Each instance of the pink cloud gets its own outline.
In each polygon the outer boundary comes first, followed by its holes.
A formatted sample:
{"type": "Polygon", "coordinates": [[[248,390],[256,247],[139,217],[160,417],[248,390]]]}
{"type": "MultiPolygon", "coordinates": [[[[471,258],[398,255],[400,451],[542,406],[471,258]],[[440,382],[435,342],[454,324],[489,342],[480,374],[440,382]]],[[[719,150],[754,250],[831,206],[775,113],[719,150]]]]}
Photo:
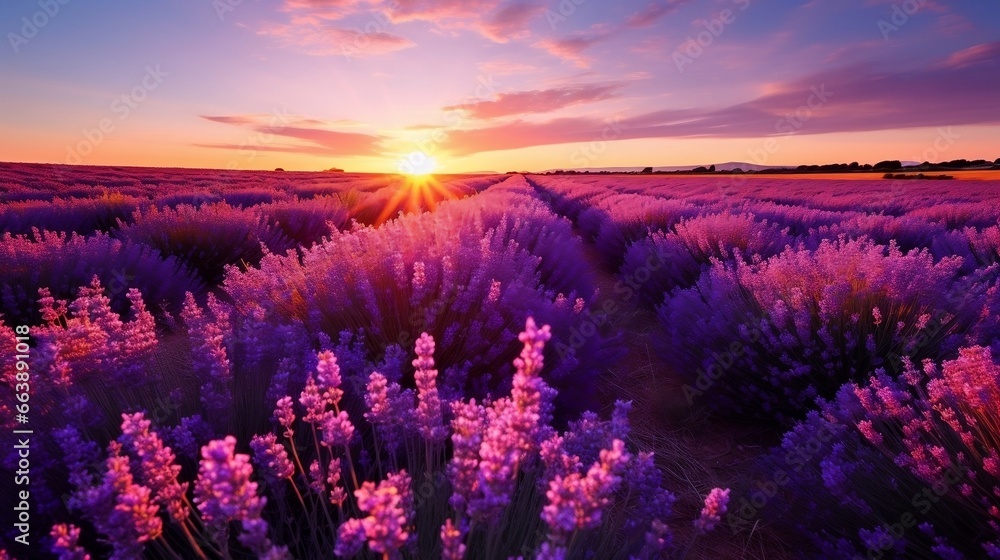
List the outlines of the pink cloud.
{"type": "Polygon", "coordinates": [[[541,4],[533,4],[529,2],[514,2],[500,9],[480,23],[477,28],[482,35],[498,43],[505,43],[512,39],[520,39],[531,35],[526,25],[533,19],[544,11],[545,6],[541,4]]]}
{"type": "MultiPolygon", "coordinates": [[[[283,116],[251,115],[236,115],[232,116],[201,116],[207,120],[249,129],[256,140],[253,147],[266,151],[275,151],[301,153],[313,155],[334,155],[338,156],[357,155],[371,155],[379,151],[379,145],[384,139],[378,136],[353,132],[343,132],[307,125],[313,123],[324,123],[324,121],[283,116]],[[273,136],[302,140],[308,143],[292,145],[267,142],[262,139],[273,136]]],[[[200,146],[228,149],[234,145],[228,144],[196,144],[200,146]]]]}
{"type": "Polygon", "coordinates": [[[413,47],[415,43],[400,36],[382,31],[369,32],[358,29],[346,29],[332,26],[316,18],[306,17],[295,17],[290,24],[273,25],[259,30],[258,34],[277,38],[285,44],[297,47],[307,54],[315,56],[327,56],[340,55],[348,57],[362,57],[383,55],[413,47]]]}
{"type": "Polygon", "coordinates": [[[557,119],[543,123],[516,121],[495,126],[449,132],[444,148],[457,155],[542,145],[608,139],[704,137],[709,138],[760,138],[793,134],[816,134],[994,123],[1000,123],[1000,105],[995,102],[995,92],[1000,90],[1000,46],[999,42],[979,46],[956,53],[940,64],[930,65],[920,70],[883,70],[863,65],[848,66],[771,87],[771,92],[747,102],[720,108],[664,109],[621,119],[615,123],[613,135],[608,133],[610,125],[603,120],[594,118],[557,119]]]}
{"type": "Polygon", "coordinates": [[[682,5],[691,0],[668,0],[650,4],[645,8],[627,18],[625,22],[624,26],[628,28],[638,28],[649,27],[653,25],[663,17],[669,14],[676,12],[682,5]]]}
{"type": "Polygon", "coordinates": [[[489,119],[515,115],[550,112],[575,105],[591,103],[615,97],[621,88],[621,84],[583,84],[550,89],[499,94],[496,100],[468,103],[444,107],[444,111],[463,110],[472,118],[489,119]]]}
{"type": "Polygon", "coordinates": [[[551,54],[566,61],[572,62],[576,65],[583,68],[589,67],[590,59],[583,55],[583,51],[606,38],[606,33],[592,34],[560,39],[543,39],[532,46],[546,50],[551,54]]]}

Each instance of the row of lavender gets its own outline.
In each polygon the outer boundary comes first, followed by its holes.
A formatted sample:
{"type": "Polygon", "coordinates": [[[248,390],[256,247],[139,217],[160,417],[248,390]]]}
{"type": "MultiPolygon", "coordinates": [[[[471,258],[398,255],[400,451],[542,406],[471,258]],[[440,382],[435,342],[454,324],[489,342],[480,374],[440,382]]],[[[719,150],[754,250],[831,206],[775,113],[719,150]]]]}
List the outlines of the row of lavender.
{"type": "MultiPolygon", "coordinates": [[[[58,557],[271,558],[363,557],[484,558],[515,556],[558,558],[583,556],[655,558],[683,549],[673,544],[668,523],[673,495],[664,490],[651,454],[626,449],[628,404],[619,403],[609,421],[582,410],[595,407],[595,377],[618,355],[616,334],[600,331],[579,345],[568,334],[580,329],[595,289],[571,223],[551,212],[522,177],[513,177],[475,196],[439,205],[434,212],[408,214],[381,225],[331,229],[322,241],[284,254],[263,250],[256,266],[225,266],[222,284],[205,295],[155,247],[133,252],[138,273],[111,288],[98,273],[72,299],[56,293],[108,259],[130,246],[105,234],[67,238],[44,232],[35,239],[6,236],[3,243],[17,271],[39,287],[38,320],[32,323],[32,524],[53,528],[48,536],[33,535],[34,554],[44,549],[58,557]],[[152,308],[181,293],[180,312],[152,308]]],[[[239,208],[206,205],[148,212],[168,218],[122,226],[160,236],[174,224],[187,224],[207,248],[226,239],[227,221],[239,208]]],[[[695,535],[710,531],[725,513],[729,491],[714,490],[693,529],[695,535]]],[[[15,386],[19,371],[5,363],[3,384],[15,386]]],[[[13,345],[12,322],[5,315],[1,336],[13,345]]],[[[16,554],[18,545],[5,533],[6,549],[16,554]]],[[[5,466],[16,465],[17,455],[7,455],[5,466]]],[[[30,318],[19,300],[11,306],[30,318]]]]}
{"type": "MultiPolygon", "coordinates": [[[[434,192],[425,199],[413,201],[396,196],[406,186],[398,176],[354,176],[349,180],[294,176],[296,182],[286,179],[279,181],[262,173],[244,173],[250,185],[243,189],[236,186],[236,175],[210,181],[178,173],[191,182],[177,189],[177,178],[165,173],[144,176],[135,171],[105,171],[106,176],[79,167],[62,191],[10,182],[0,184],[4,196],[18,200],[0,205],[0,258],[10,266],[0,285],[0,312],[11,321],[38,322],[37,297],[39,287],[49,288],[55,297],[69,298],[96,275],[111,292],[113,308],[120,313],[127,309],[126,286],[137,287],[156,309],[165,302],[169,311],[177,312],[188,290],[200,296],[220,283],[227,265],[256,265],[266,252],[284,253],[297,247],[310,247],[335,230],[348,229],[353,222],[376,224],[401,211],[417,211],[443,196],[434,192]],[[159,182],[130,184],[142,180],[159,182]]],[[[499,181],[501,177],[457,177],[441,185],[441,192],[452,198],[471,195],[499,181]]],[[[16,175],[17,165],[13,171],[0,168],[0,175],[16,175]]]]}
{"type": "Polygon", "coordinates": [[[754,480],[747,481],[726,521],[735,529],[749,527],[762,515],[809,536],[819,555],[829,558],[1000,558],[1000,369],[992,359],[1000,341],[999,184],[984,182],[957,182],[927,187],[911,183],[692,179],[684,180],[531,177],[541,196],[595,242],[605,260],[656,310],[662,327],[660,349],[664,360],[689,382],[683,388],[690,402],[709,405],[724,414],[771,423],[788,430],[781,447],[763,459],[754,480]]]}

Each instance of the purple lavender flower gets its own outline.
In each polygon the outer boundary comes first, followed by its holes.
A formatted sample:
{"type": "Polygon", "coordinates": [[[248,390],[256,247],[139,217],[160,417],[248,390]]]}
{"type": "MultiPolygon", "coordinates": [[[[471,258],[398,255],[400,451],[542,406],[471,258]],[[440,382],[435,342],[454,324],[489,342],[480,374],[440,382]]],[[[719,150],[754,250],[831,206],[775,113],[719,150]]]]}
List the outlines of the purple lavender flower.
{"type": "Polygon", "coordinates": [[[328,496],[331,503],[338,506],[342,505],[347,496],[346,492],[341,483],[342,473],[342,466],[340,458],[334,458],[329,463],[326,481],[331,489],[328,496]]]}
{"type": "Polygon", "coordinates": [[[322,434],[322,445],[333,448],[334,447],[345,446],[349,445],[355,432],[354,427],[346,411],[340,411],[339,414],[332,412],[325,413],[321,426],[322,434]]]}
{"type": "Polygon", "coordinates": [[[185,497],[188,489],[188,483],[181,484],[178,480],[181,470],[180,465],[176,464],[176,458],[170,447],[165,446],[155,431],[150,430],[151,422],[145,418],[142,412],[130,415],[122,414],[122,443],[130,446],[140,458],[140,473],[143,481],[151,490],[156,501],[163,506],[176,523],[183,523],[190,513],[185,497]]]}
{"type": "Polygon", "coordinates": [[[592,465],[585,476],[578,473],[572,473],[566,477],[558,475],[549,483],[549,488],[546,494],[548,502],[543,508],[541,517],[549,526],[555,538],[560,541],[575,531],[580,530],[592,529],[600,525],[604,508],[610,503],[611,498],[621,481],[621,474],[631,457],[624,449],[624,442],[615,439],[610,448],[601,451],[600,460],[592,465]]]}
{"type": "MultiPolygon", "coordinates": [[[[394,554],[406,544],[409,539],[409,513],[404,507],[409,492],[409,488],[400,488],[390,480],[383,480],[377,486],[369,481],[364,482],[361,487],[354,492],[360,510],[370,515],[360,520],[369,546],[375,552],[386,554],[394,554]]],[[[403,479],[410,479],[402,471],[403,479]]]]}
{"type": "Polygon", "coordinates": [[[726,513],[729,500],[730,490],[728,489],[713,488],[705,498],[704,506],[699,517],[694,523],[696,529],[700,532],[706,533],[712,531],[721,520],[722,516],[726,513]]]}
{"type": "Polygon", "coordinates": [[[257,483],[250,481],[253,471],[248,455],[235,453],[236,439],[230,435],[221,440],[214,440],[202,447],[198,478],[195,488],[194,502],[206,523],[217,526],[223,526],[231,521],[252,517],[259,511],[261,499],[257,495],[257,483]]]}
{"type": "Polygon", "coordinates": [[[440,534],[442,545],[442,560],[463,560],[466,552],[466,546],[462,541],[464,537],[464,533],[460,528],[455,526],[451,519],[447,519],[441,529],[440,534]]]}
{"type": "Polygon", "coordinates": [[[306,411],[303,421],[312,424],[320,423],[323,419],[326,405],[326,402],[321,393],[320,387],[316,384],[314,376],[311,373],[307,378],[305,387],[300,395],[299,402],[306,411]]]}
{"type": "Polygon", "coordinates": [[[473,399],[467,403],[458,401],[451,403],[453,418],[451,422],[453,451],[452,458],[447,468],[453,491],[450,502],[454,508],[461,509],[472,499],[478,487],[479,450],[483,440],[483,430],[486,419],[486,410],[473,399]]]}
{"type": "Polygon", "coordinates": [[[50,531],[50,535],[54,540],[52,546],[52,552],[58,556],[60,560],[90,560],[90,556],[78,543],[80,533],[80,529],[74,525],[70,524],[55,524],[50,531]]]}
{"type": "Polygon", "coordinates": [[[323,495],[325,491],[325,483],[322,471],[322,468],[318,460],[312,460],[308,469],[309,486],[311,490],[320,495],[323,495]]]}
{"type": "Polygon", "coordinates": [[[294,430],[292,427],[295,421],[295,414],[293,410],[292,400],[290,396],[285,396],[277,401],[275,410],[272,417],[285,429],[284,436],[290,439],[294,434],[294,430]]]}
{"type": "Polygon", "coordinates": [[[415,380],[417,387],[418,405],[416,411],[416,418],[420,434],[428,441],[436,442],[443,441],[448,432],[442,423],[442,407],[437,388],[437,376],[438,372],[434,367],[434,338],[423,332],[416,342],[416,351],[417,357],[412,363],[415,368],[415,380]]]}
{"type": "Polygon", "coordinates": [[[295,469],[283,444],[279,443],[274,433],[268,433],[263,436],[256,435],[251,439],[250,446],[254,453],[254,460],[261,469],[269,482],[275,483],[279,481],[292,478],[295,469]]]}
{"type": "Polygon", "coordinates": [[[365,528],[360,519],[348,519],[338,527],[338,540],[335,546],[334,553],[338,556],[344,558],[354,556],[361,552],[366,540],[366,533],[365,528]]]}
{"type": "Polygon", "coordinates": [[[551,390],[539,376],[544,364],[543,353],[545,343],[551,336],[548,324],[539,329],[531,317],[526,320],[525,330],[518,338],[525,344],[519,358],[514,361],[517,371],[514,376],[511,397],[497,400],[487,411],[487,425],[479,452],[479,469],[476,495],[469,501],[470,511],[473,515],[487,519],[495,519],[506,505],[510,502],[519,468],[529,455],[538,449],[543,432],[540,423],[551,398],[551,390]]]}

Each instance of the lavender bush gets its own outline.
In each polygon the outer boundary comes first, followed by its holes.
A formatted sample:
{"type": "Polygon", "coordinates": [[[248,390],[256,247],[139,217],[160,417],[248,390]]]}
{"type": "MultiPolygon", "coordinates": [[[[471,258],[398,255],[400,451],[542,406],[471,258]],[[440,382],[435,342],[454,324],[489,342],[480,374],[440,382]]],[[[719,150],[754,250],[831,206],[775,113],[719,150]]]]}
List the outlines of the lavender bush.
{"type": "Polygon", "coordinates": [[[89,237],[35,231],[31,236],[13,236],[6,233],[0,241],[0,257],[7,266],[0,284],[0,312],[9,323],[40,324],[41,320],[38,304],[39,289],[47,289],[53,297],[66,300],[75,296],[79,287],[89,285],[95,275],[109,292],[112,308],[122,314],[129,306],[128,293],[130,288],[137,288],[153,310],[160,314],[164,307],[171,311],[178,311],[186,292],[201,293],[203,283],[174,257],[163,258],[156,250],[135,243],[118,241],[103,234],[89,237]]]}
{"type": "Polygon", "coordinates": [[[1000,367],[994,361],[988,348],[974,347],[962,349],[957,358],[939,366],[927,359],[921,369],[907,359],[902,374],[895,379],[880,369],[866,384],[846,384],[832,401],[823,403],[819,411],[785,435],[782,447],[765,463],[764,474],[780,469],[789,476],[780,496],[767,511],[810,537],[825,558],[1000,558],[1000,432],[994,408],[1000,396],[1000,367]],[[825,445],[809,446],[814,434],[827,434],[825,445]]]}
{"type": "Polygon", "coordinates": [[[956,278],[962,259],[950,257],[936,263],[928,252],[901,253],[894,245],[880,246],[866,240],[823,242],[816,251],[794,248],[760,263],[714,264],[692,288],[672,292],[658,311],[665,332],[664,357],[678,365],[688,381],[685,391],[692,400],[704,396],[704,401],[733,413],[782,420],[804,415],[816,397],[831,397],[842,383],[860,379],[876,367],[898,367],[900,355],[915,359],[948,357],[958,348],[960,335],[974,323],[983,302],[965,301],[970,294],[956,278]]]}
{"type": "Polygon", "coordinates": [[[123,225],[116,234],[120,238],[151,247],[166,256],[174,256],[196,271],[207,284],[214,285],[221,282],[225,265],[245,265],[258,263],[266,251],[283,252],[292,246],[277,228],[270,226],[258,210],[236,208],[223,203],[198,206],[180,205],[173,209],[152,208],[135,212],[133,225],[123,225]]]}

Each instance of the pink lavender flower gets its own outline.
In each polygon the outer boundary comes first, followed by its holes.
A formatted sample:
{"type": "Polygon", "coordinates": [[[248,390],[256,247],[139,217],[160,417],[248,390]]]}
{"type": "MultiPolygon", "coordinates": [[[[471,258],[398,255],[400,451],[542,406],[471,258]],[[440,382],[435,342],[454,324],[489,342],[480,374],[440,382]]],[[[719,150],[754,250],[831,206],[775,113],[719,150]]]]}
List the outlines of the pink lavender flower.
{"type": "Polygon", "coordinates": [[[318,386],[323,392],[323,397],[328,406],[338,406],[343,395],[343,391],[340,387],[342,382],[339,366],[335,355],[329,351],[323,351],[318,354],[317,374],[316,378],[318,386]]]}
{"type": "Polygon", "coordinates": [[[329,499],[332,504],[340,506],[346,499],[347,495],[341,483],[342,473],[342,466],[340,458],[333,458],[329,464],[326,482],[330,486],[331,490],[329,494],[329,499]]]}
{"type": "Polygon", "coordinates": [[[443,440],[447,435],[447,431],[442,422],[441,404],[436,383],[438,372],[434,367],[435,362],[433,357],[435,346],[434,338],[423,332],[416,342],[416,351],[417,357],[412,363],[415,368],[415,380],[417,387],[418,404],[416,411],[416,417],[420,434],[429,441],[437,442],[443,440]]]}
{"type": "Polygon", "coordinates": [[[261,500],[257,495],[257,483],[250,481],[253,471],[248,455],[235,453],[236,440],[232,435],[220,440],[214,440],[202,447],[198,479],[196,484],[194,501],[206,522],[216,526],[225,526],[228,522],[252,517],[259,511],[261,500]]]}
{"type": "Polygon", "coordinates": [[[80,529],[74,525],[70,524],[58,524],[53,526],[50,532],[50,536],[54,539],[52,546],[52,552],[58,556],[59,560],[90,560],[90,556],[78,543],[80,533],[80,529]]]}
{"type": "Polygon", "coordinates": [[[353,425],[346,411],[340,411],[339,414],[332,412],[325,413],[321,426],[322,434],[322,445],[329,447],[336,447],[349,445],[355,430],[353,425]]]}
{"type": "Polygon", "coordinates": [[[308,468],[309,472],[309,488],[321,496],[325,492],[324,479],[321,466],[318,460],[313,460],[308,468]]]}
{"type": "Polygon", "coordinates": [[[462,541],[465,533],[453,524],[451,519],[447,519],[441,529],[440,536],[442,543],[442,560],[463,560],[466,552],[466,546],[462,541]]]}
{"type": "Polygon", "coordinates": [[[565,560],[567,557],[567,549],[564,547],[554,545],[548,542],[545,542],[540,545],[535,557],[536,560],[565,560]]]}
{"type": "Polygon", "coordinates": [[[273,483],[286,479],[291,479],[295,471],[294,466],[290,460],[287,451],[283,445],[277,441],[277,437],[272,433],[268,433],[263,436],[256,435],[251,439],[250,446],[254,453],[254,461],[263,471],[266,478],[273,483]]]}
{"type": "Polygon", "coordinates": [[[726,513],[729,500],[730,490],[728,489],[713,488],[709,493],[705,500],[699,519],[695,520],[694,525],[697,530],[704,533],[710,532],[721,520],[722,516],[726,513]]]}
{"type": "Polygon", "coordinates": [[[551,337],[549,325],[538,328],[530,316],[526,321],[525,331],[520,334],[518,339],[525,344],[519,357],[514,362],[517,371],[514,376],[511,398],[497,400],[487,412],[488,419],[486,429],[479,452],[480,457],[477,494],[469,503],[471,513],[485,519],[494,519],[511,500],[517,474],[523,461],[540,445],[539,436],[543,433],[540,423],[553,393],[539,376],[544,364],[543,352],[545,343],[551,337]]]}
{"type": "Polygon", "coordinates": [[[592,529],[600,525],[604,508],[608,505],[621,480],[621,474],[631,457],[624,449],[624,442],[615,439],[610,448],[601,451],[599,461],[592,465],[585,476],[577,472],[565,477],[557,475],[549,484],[549,489],[546,493],[548,503],[543,508],[541,517],[548,525],[557,539],[562,539],[577,530],[592,529]]]}
{"type": "Polygon", "coordinates": [[[82,489],[74,499],[74,504],[84,510],[97,530],[107,536],[116,556],[124,558],[141,556],[144,543],[157,538],[162,534],[162,522],[158,515],[158,506],[150,501],[150,492],[148,488],[134,483],[129,457],[121,455],[121,445],[113,440],[109,445],[109,455],[105,462],[106,469],[102,483],[98,486],[82,489]]]}
{"type": "Polygon", "coordinates": [[[360,519],[349,519],[340,525],[338,532],[338,540],[335,546],[334,553],[340,557],[351,557],[360,553],[365,542],[366,538],[366,533],[365,528],[360,519]]]}
{"type": "Polygon", "coordinates": [[[150,430],[151,422],[145,418],[142,412],[130,415],[122,414],[122,442],[131,446],[139,458],[140,473],[143,481],[151,490],[156,501],[165,508],[174,522],[181,523],[188,517],[190,512],[185,500],[189,484],[177,482],[181,471],[181,466],[176,464],[176,458],[170,447],[165,447],[156,432],[150,430]]]}
{"type": "Polygon", "coordinates": [[[318,423],[323,420],[326,403],[316,382],[314,377],[311,373],[307,379],[306,384],[300,395],[299,402],[307,412],[303,418],[306,423],[314,424],[318,423]]]}
{"type": "Polygon", "coordinates": [[[364,482],[361,487],[354,492],[360,510],[370,515],[360,520],[369,546],[375,552],[386,554],[394,554],[406,544],[409,538],[409,513],[403,508],[409,489],[402,489],[389,480],[383,480],[377,486],[369,481],[364,482]]]}
{"type": "Polygon", "coordinates": [[[478,484],[479,449],[482,443],[486,412],[484,408],[473,399],[467,403],[458,401],[451,403],[453,418],[451,422],[453,451],[452,458],[447,468],[453,491],[450,503],[457,509],[464,507],[473,496],[478,484]]]}
{"type": "Polygon", "coordinates": [[[381,441],[390,452],[394,452],[402,442],[403,432],[413,411],[412,397],[409,391],[403,392],[397,382],[389,383],[386,377],[380,373],[374,372],[370,374],[364,399],[369,410],[363,416],[376,428],[381,441]]]}
{"type": "Polygon", "coordinates": [[[292,400],[290,396],[285,396],[277,401],[275,410],[273,416],[278,423],[285,428],[284,436],[290,438],[295,434],[292,426],[295,421],[295,415],[293,409],[292,400]]]}

